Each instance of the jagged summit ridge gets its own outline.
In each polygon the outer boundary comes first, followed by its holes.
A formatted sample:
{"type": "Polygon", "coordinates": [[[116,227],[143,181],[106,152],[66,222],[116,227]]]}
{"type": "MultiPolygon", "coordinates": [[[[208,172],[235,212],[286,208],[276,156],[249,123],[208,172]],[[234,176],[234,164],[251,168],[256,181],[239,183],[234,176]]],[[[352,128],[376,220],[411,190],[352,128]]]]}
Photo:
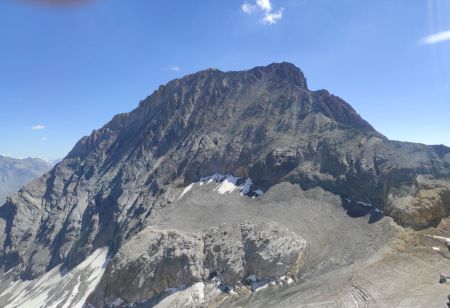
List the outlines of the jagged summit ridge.
{"type": "MultiPolygon", "coordinates": [[[[293,121],[302,119],[311,113],[320,113],[336,121],[340,124],[371,131],[381,137],[381,134],[375,132],[372,126],[362,119],[349,104],[323,90],[317,91],[309,91],[302,71],[292,63],[283,62],[258,67],[245,71],[224,72],[214,69],[205,70],[174,80],[163,86],[140,103],[138,108],[131,112],[118,115],[100,130],[95,130],[90,137],[83,138],[79,147],[75,148],[68,156],[74,155],[79,150],[102,139],[102,133],[114,133],[126,126],[140,129],[135,123],[147,120],[147,124],[167,124],[172,130],[185,129],[194,121],[198,124],[205,121],[194,116],[202,115],[208,112],[208,117],[222,120],[221,124],[228,126],[234,121],[222,122],[226,117],[246,121],[252,117],[279,117],[284,118],[291,117],[293,121]],[[251,99],[244,104],[240,99],[251,99]]],[[[155,142],[160,142],[159,138],[155,138],[155,142]]]]}
{"type": "Polygon", "coordinates": [[[267,76],[275,82],[280,82],[291,83],[308,90],[307,81],[302,70],[293,64],[288,62],[282,62],[280,63],[273,63],[267,66],[258,66],[251,70],[252,71],[259,72],[267,76]]]}
{"type": "Polygon", "coordinates": [[[306,79],[302,70],[295,65],[291,63],[287,62],[282,62],[278,63],[273,63],[266,66],[258,66],[253,68],[249,70],[239,71],[233,71],[225,72],[216,68],[209,68],[186,76],[179,79],[194,77],[200,75],[210,75],[233,74],[254,74],[255,77],[271,79],[278,82],[289,82],[295,84],[304,88],[308,90],[306,79]]]}

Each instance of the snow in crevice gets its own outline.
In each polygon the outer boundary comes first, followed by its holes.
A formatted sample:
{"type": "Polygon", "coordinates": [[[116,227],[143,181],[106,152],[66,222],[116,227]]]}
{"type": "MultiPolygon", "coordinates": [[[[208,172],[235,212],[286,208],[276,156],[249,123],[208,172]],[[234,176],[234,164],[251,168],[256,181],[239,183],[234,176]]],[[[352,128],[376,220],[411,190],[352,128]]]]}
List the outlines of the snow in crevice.
{"type": "Polygon", "coordinates": [[[435,239],[444,241],[446,244],[446,245],[450,247],[450,238],[441,236],[431,235],[427,235],[427,236],[435,239]]]}
{"type": "Polygon", "coordinates": [[[46,308],[59,307],[82,308],[89,295],[96,287],[104,273],[108,259],[108,248],[99,248],[81,263],[70,271],[65,271],[58,266],[35,280],[27,281],[18,280],[11,283],[8,288],[0,294],[1,298],[7,299],[7,303],[3,308],[21,307],[46,308]]]}
{"type": "MultiPolygon", "coordinates": [[[[241,195],[246,195],[250,193],[251,192],[251,188],[253,184],[252,180],[248,178],[247,178],[244,183],[241,187],[241,189],[240,187],[241,195]]],[[[256,190],[262,193],[258,194],[259,195],[263,195],[262,190],[258,189],[260,190],[256,190]]]]}
{"type": "Polygon", "coordinates": [[[186,187],[183,191],[179,198],[180,199],[188,192],[193,188],[194,184],[195,183],[192,183],[186,187]]]}
{"type": "Polygon", "coordinates": [[[120,307],[125,303],[123,299],[121,298],[115,298],[115,299],[108,302],[107,303],[107,307],[120,307]]]}
{"type": "Polygon", "coordinates": [[[213,272],[213,277],[210,282],[216,289],[222,293],[231,294],[235,294],[233,287],[223,281],[223,279],[221,273],[217,272],[213,272]]]}
{"type": "Polygon", "coordinates": [[[270,286],[276,286],[291,285],[295,282],[294,281],[291,277],[282,276],[278,278],[261,278],[255,275],[249,275],[245,280],[250,286],[252,291],[254,292],[258,292],[263,290],[270,286]]]}
{"type": "Polygon", "coordinates": [[[191,191],[193,187],[197,186],[210,185],[215,184],[213,191],[223,195],[226,194],[230,194],[234,192],[239,192],[241,196],[246,196],[254,198],[262,195],[265,193],[260,189],[254,189],[254,184],[252,180],[248,178],[237,177],[229,174],[225,175],[216,173],[208,177],[201,178],[199,182],[192,183],[186,187],[180,195],[178,199],[179,200],[183,198],[187,192],[191,191]]]}

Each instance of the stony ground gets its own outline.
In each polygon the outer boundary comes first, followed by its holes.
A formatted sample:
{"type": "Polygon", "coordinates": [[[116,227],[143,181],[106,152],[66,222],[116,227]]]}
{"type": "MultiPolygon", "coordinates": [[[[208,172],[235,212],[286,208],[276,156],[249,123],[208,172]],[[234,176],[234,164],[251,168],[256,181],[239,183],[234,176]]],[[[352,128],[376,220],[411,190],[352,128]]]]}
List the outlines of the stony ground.
{"type": "MultiPolygon", "coordinates": [[[[235,294],[222,293],[212,283],[196,283],[186,289],[148,302],[136,303],[136,307],[147,307],[151,304],[162,307],[444,307],[450,290],[450,283],[439,284],[439,273],[450,274],[450,253],[444,240],[450,233],[450,219],[445,219],[436,227],[418,231],[399,227],[388,216],[375,223],[369,223],[369,216],[351,218],[343,209],[340,198],[319,188],[303,191],[296,185],[282,183],[273,187],[262,196],[254,198],[240,195],[239,190],[219,192],[215,183],[201,185],[197,183],[186,189],[172,187],[169,193],[174,196],[174,202],[158,211],[149,223],[153,229],[166,234],[168,230],[176,230],[181,234],[200,234],[220,224],[238,224],[244,221],[251,221],[261,225],[275,222],[306,240],[306,255],[293,284],[272,285],[253,293],[248,285],[236,290],[235,294]]],[[[41,288],[43,292],[19,293],[13,301],[4,294],[0,295],[0,303],[7,304],[12,307],[21,307],[19,303],[41,303],[66,305],[77,302],[82,298],[86,298],[93,289],[84,282],[74,278],[84,275],[91,275],[93,265],[87,263],[66,274],[60,284],[37,281],[23,285],[19,283],[14,289],[41,288]]],[[[128,299],[138,296],[142,290],[131,288],[124,288],[128,299]]],[[[120,306],[121,298],[110,302],[120,306]]],[[[126,254],[124,260],[136,254],[126,254]]],[[[151,283],[155,286],[161,282],[156,280],[151,283]]],[[[94,295],[104,296],[97,290],[94,295]]],[[[60,279],[52,274],[51,279],[60,279]]]]}
{"type": "Polygon", "coordinates": [[[173,228],[193,232],[202,230],[221,222],[237,222],[247,218],[262,222],[274,221],[296,232],[308,241],[308,255],[294,285],[287,287],[271,287],[256,293],[243,293],[239,296],[218,297],[218,306],[227,307],[406,307],[444,307],[450,290],[450,285],[438,283],[440,272],[450,272],[450,254],[445,241],[427,236],[433,234],[443,236],[450,233],[449,220],[443,220],[441,224],[435,228],[418,231],[400,228],[391,219],[386,217],[374,224],[368,224],[368,217],[352,218],[347,215],[340,205],[339,198],[320,189],[303,192],[297,186],[286,183],[282,183],[269,191],[262,197],[254,199],[243,197],[236,193],[223,195],[212,192],[209,186],[195,187],[179,201],[160,213],[154,222],[156,228],[173,228]]]}

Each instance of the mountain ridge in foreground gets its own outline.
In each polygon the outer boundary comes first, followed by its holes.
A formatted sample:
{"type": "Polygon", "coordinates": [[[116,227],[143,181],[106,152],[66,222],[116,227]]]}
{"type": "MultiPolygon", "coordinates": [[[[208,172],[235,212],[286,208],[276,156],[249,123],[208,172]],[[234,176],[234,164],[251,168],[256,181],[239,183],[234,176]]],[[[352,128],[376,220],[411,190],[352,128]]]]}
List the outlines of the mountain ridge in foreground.
{"type": "MultiPolygon", "coordinates": [[[[67,270],[83,268],[83,261],[99,249],[108,248],[111,259],[96,290],[88,299],[98,307],[142,302],[156,304],[168,290],[181,291],[181,285],[193,287],[219,273],[220,283],[231,289],[246,281],[247,275],[255,275],[255,283],[271,279],[276,283],[283,275],[298,280],[305,261],[304,249],[317,252],[316,275],[334,270],[334,266],[319,258],[320,249],[315,249],[314,236],[298,224],[308,225],[307,215],[317,215],[317,221],[335,228],[316,229],[317,238],[325,230],[347,237],[349,249],[329,248],[338,254],[336,264],[346,265],[367,258],[390,241],[384,237],[398,233],[391,218],[400,225],[420,230],[445,223],[450,207],[450,147],[391,141],[378,132],[346,102],[324,90],[311,91],[301,70],[291,63],[276,63],[239,72],[203,71],[174,80],[159,88],[133,111],[115,116],[109,123],[80,140],[66,158],[40,179],[24,187],[0,207],[0,267],[10,277],[33,281],[58,266],[67,270]],[[351,257],[345,254],[356,249],[350,244],[364,239],[335,225],[343,208],[362,207],[361,213],[385,213],[388,217],[371,225],[356,217],[354,228],[369,239],[374,236],[383,239],[351,257]],[[295,249],[283,248],[285,262],[268,253],[282,240],[272,234],[285,234],[283,239],[298,243],[295,249]],[[213,249],[221,240],[221,231],[229,235],[231,256],[213,249]],[[273,223],[267,234],[269,244],[258,242],[261,224],[273,223]],[[145,268],[131,247],[139,247],[150,266],[145,268]],[[286,200],[281,214],[271,208],[287,195],[293,200],[286,200]],[[202,222],[195,219],[216,208],[216,214],[202,222]],[[135,278],[126,275],[135,272],[139,282],[134,289],[127,289],[135,278]],[[274,274],[269,271],[277,262],[287,264],[274,274]],[[258,211],[247,203],[253,200],[262,207],[258,211]],[[335,218],[330,220],[317,213],[319,209],[335,218]],[[227,204],[233,204],[234,212],[228,212],[227,204]],[[168,251],[166,258],[155,251],[168,251]],[[192,210],[183,213],[183,203],[192,210]],[[210,185],[218,185],[211,196],[210,185]],[[237,205],[250,206],[245,212],[237,205]],[[241,265],[231,260],[245,260],[241,265]],[[180,268],[185,268],[187,272],[179,273],[180,268]],[[185,200],[195,200],[194,205],[185,200]]],[[[204,297],[199,303],[212,300],[204,297]]]]}

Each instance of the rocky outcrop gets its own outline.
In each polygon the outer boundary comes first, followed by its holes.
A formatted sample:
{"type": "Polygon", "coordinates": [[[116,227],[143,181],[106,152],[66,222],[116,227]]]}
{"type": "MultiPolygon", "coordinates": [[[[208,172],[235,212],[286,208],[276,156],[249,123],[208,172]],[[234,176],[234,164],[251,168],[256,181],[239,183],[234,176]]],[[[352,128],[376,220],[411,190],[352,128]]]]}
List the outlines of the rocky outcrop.
{"type": "Polygon", "coordinates": [[[124,245],[110,262],[103,278],[102,292],[106,298],[120,298],[129,303],[138,302],[149,299],[164,292],[167,288],[177,288],[183,285],[189,286],[201,281],[203,274],[203,243],[200,237],[186,235],[174,230],[162,231],[156,231],[148,228],[139,233],[124,245]]]}
{"type": "Polygon", "coordinates": [[[148,226],[150,219],[173,200],[170,195],[171,188],[184,186],[215,173],[229,174],[253,179],[255,186],[265,190],[283,181],[300,184],[305,189],[319,186],[334,193],[372,204],[382,209],[401,223],[419,228],[435,222],[448,214],[448,199],[444,191],[434,191],[450,180],[450,149],[443,146],[430,146],[390,141],[359,116],[349,104],[324,90],[314,91],[309,89],[301,70],[289,63],[279,63],[240,72],[222,72],[218,70],[207,70],[168,82],[140,103],[132,112],[116,116],[105,126],[80,140],[66,158],[50,172],[12,196],[0,209],[0,270],[7,271],[14,267],[14,274],[26,279],[34,278],[60,264],[70,268],[78,264],[98,248],[108,246],[114,254],[133,236],[148,226]],[[429,190],[439,199],[411,189],[419,175],[427,177],[432,183],[429,190]],[[401,201],[408,196],[428,200],[428,206],[401,201]]]}
{"type": "Polygon", "coordinates": [[[162,294],[184,289],[200,282],[207,282],[216,277],[220,277],[221,283],[226,284],[228,291],[238,285],[242,285],[248,276],[254,276],[260,279],[274,279],[287,275],[292,276],[296,275],[300,268],[305,254],[306,242],[300,237],[275,223],[258,225],[248,222],[235,225],[226,224],[210,229],[201,234],[187,234],[173,230],[155,230],[148,228],[140,232],[126,243],[118,252],[109,264],[101,282],[96,291],[88,301],[96,307],[103,307],[119,299],[122,305],[155,301],[162,294]]]}
{"type": "Polygon", "coordinates": [[[399,222],[403,224],[418,227],[425,228],[433,224],[437,224],[442,217],[448,215],[450,208],[450,182],[436,179],[419,175],[411,185],[405,184],[396,189],[392,189],[387,201],[386,208],[389,215],[393,217],[399,222]]]}
{"type": "Polygon", "coordinates": [[[289,274],[293,274],[297,273],[303,256],[305,252],[306,242],[297,235],[279,226],[275,223],[271,223],[263,225],[256,225],[248,223],[243,223],[239,226],[231,225],[223,225],[211,229],[206,232],[204,249],[205,253],[205,267],[207,276],[216,273],[220,274],[223,282],[229,285],[235,285],[243,280],[250,275],[255,275],[262,278],[274,278],[289,274]]]}

